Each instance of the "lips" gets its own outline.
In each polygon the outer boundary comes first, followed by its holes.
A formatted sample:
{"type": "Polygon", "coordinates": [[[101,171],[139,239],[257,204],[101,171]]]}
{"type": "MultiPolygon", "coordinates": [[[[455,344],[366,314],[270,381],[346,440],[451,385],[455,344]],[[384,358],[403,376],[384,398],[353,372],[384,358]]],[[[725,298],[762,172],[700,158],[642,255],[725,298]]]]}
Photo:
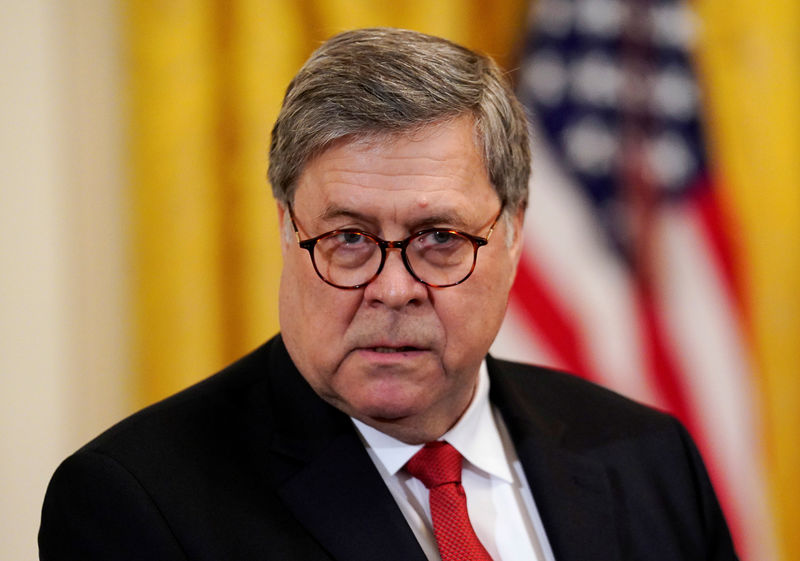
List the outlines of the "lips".
{"type": "Polygon", "coordinates": [[[378,346],[376,347],[368,347],[367,349],[374,352],[387,354],[392,353],[401,353],[417,351],[421,350],[420,348],[412,346],[389,347],[387,346],[378,346]]]}

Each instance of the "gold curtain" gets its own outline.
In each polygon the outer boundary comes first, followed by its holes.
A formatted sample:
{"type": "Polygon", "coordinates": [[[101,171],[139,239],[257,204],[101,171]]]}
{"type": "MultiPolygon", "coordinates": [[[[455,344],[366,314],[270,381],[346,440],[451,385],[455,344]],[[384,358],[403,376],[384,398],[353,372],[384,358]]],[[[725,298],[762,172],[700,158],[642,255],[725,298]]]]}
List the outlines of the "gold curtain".
{"type": "MultiPolygon", "coordinates": [[[[525,26],[527,3],[522,0],[411,0],[383,4],[370,0],[174,0],[164,2],[132,1],[125,3],[125,41],[128,53],[129,161],[132,238],[131,302],[137,321],[134,347],[139,377],[138,404],[150,403],[213,372],[277,331],[277,279],[281,267],[274,206],[265,177],[269,131],[288,81],[313,48],[332,33],[349,28],[378,25],[405,27],[441,35],[492,54],[509,69],[515,63],[519,37],[525,26]]],[[[794,529],[800,520],[800,377],[794,372],[800,363],[800,111],[800,8],[795,0],[695,0],[701,24],[700,62],[707,98],[713,155],[724,179],[725,198],[742,227],[739,240],[744,253],[747,307],[757,348],[758,383],[762,392],[772,500],[784,560],[800,559],[800,535],[794,529]]]]}
{"type": "Polygon", "coordinates": [[[698,0],[695,4],[699,12],[701,28],[700,61],[707,94],[713,154],[722,176],[725,195],[742,228],[738,240],[744,255],[744,277],[747,295],[746,307],[756,346],[756,370],[764,415],[763,430],[768,456],[766,460],[774,517],[783,561],[800,559],[800,436],[800,328],[800,4],[795,0],[698,0]]]}

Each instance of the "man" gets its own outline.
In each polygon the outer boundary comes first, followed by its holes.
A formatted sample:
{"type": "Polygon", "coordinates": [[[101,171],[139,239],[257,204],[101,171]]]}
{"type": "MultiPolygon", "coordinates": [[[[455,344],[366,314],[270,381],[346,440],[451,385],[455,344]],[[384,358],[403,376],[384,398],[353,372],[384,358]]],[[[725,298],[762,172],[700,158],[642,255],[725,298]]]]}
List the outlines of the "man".
{"type": "Polygon", "coordinates": [[[217,375],[118,424],[65,461],[53,477],[44,505],[39,541],[41,559],[179,559],[420,560],[431,559],[642,560],[731,560],[736,558],[719,507],[693,443],[675,420],[568,375],[486,356],[502,320],[520,252],[520,234],[527,197],[529,158],[526,119],[497,66],[489,59],[441,39],[406,31],[374,28],[340,34],[319,48],[290,84],[272,136],[269,173],[282,225],[281,335],[217,375]]]}

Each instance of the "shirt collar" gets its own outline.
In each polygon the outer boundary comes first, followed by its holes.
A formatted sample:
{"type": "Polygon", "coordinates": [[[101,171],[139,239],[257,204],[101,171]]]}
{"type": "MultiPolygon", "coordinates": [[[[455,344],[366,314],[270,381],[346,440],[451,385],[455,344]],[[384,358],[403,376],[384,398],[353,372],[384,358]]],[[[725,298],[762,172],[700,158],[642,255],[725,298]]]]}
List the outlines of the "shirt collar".
{"type": "MultiPolygon", "coordinates": [[[[480,367],[477,388],[468,408],[454,426],[441,437],[459,451],[468,462],[480,470],[509,482],[513,482],[513,478],[507,462],[501,438],[496,425],[488,397],[489,391],[489,378],[485,360],[480,367]]],[[[421,449],[422,445],[410,445],[394,438],[356,419],[352,419],[366,444],[390,475],[395,475],[416,452],[421,449]]]]}

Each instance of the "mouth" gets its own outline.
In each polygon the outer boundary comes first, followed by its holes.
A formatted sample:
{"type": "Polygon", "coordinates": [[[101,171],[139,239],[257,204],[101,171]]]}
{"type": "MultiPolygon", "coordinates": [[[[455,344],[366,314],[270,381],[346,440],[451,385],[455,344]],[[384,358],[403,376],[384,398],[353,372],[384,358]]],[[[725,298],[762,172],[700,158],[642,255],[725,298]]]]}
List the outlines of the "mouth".
{"type": "Polygon", "coordinates": [[[410,346],[391,347],[385,346],[378,346],[376,347],[368,347],[364,349],[374,352],[383,354],[402,353],[406,353],[424,350],[418,347],[410,346]]]}

